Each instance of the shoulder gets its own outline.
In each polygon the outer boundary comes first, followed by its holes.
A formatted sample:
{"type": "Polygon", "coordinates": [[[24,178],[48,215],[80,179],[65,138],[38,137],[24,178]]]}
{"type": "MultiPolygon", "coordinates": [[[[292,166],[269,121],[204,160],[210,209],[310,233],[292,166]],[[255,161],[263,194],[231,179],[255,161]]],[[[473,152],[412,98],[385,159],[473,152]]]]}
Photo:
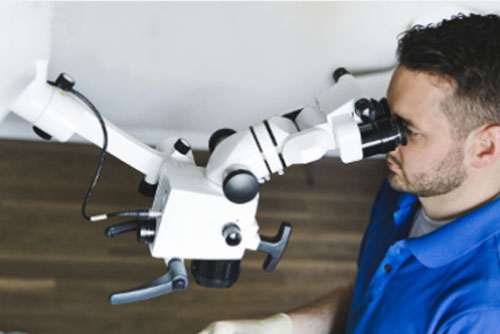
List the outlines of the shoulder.
{"type": "Polygon", "coordinates": [[[445,297],[440,298],[442,306],[445,310],[441,319],[439,329],[436,333],[489,333],[500,328],[500,270],[498,254],[498,233],[492,238],[487,239],[475,249],[466,254],[462,258],[446,267],[448,272],[444,277],[448,276],[448,287],[442,286],[441,289],[445,297]]]}
{"type": "Polygon", "coordinates": [[[436,333],[439,334],[476,334],[491,333],[497,331],[500,327],[500,308],[478,308],[480,309],[469,310],[456,315],[444,323],[436,333]]]}

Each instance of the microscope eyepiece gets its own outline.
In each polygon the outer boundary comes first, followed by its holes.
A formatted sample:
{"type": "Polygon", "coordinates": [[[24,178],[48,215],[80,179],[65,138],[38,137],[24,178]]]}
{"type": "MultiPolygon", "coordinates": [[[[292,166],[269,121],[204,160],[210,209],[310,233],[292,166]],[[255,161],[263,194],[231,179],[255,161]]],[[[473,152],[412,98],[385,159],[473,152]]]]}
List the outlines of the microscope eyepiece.
{"type": "Polygon", "coordinates": [[[386,153],[396,149],[400,145],[406,145],[406,131],[403,122],[398,118],[392,119],[387,118],[361,124],[359,126],[362,142],[363,157],[365,158],[373,155],[386,153]]]}
{"type": "Polygon", "coordinates": [[[355,111],[358,116],[365,122],[374,121],[391,117],[390,109],[386,98],[383,98],[378,101],[374,99],[369,99],[363,98],[356,101],[355,106],[355,111]]]}

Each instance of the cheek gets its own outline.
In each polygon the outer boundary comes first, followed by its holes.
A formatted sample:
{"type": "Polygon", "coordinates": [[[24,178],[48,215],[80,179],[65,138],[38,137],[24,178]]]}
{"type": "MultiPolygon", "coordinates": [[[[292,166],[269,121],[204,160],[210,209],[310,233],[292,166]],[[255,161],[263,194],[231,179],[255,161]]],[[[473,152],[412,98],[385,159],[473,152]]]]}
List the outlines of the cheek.
{"type": "Polygon", "coordinates": [[[399,151],[399,158],[404,168],[407,169],[409,168],[414,169],[416,165],[417,167],[423,163],[422,159],[423,157],[421,152],[413,147],[408,145],[409,146],[402,147],[399,151]],[[420,164],[416,162],[420,160],[420,164]]]}
{"type": "Polygon", "coordinates": [[[406,146],[401,146],[398,152],[397,158],[399,159],[403,166],[407,171],[413,171],[417,172],[426,170],[432,166],[434,161],[440,161],[443,157],[446,152],[443,148],[443,145],[425,145],[422,143],[420,144],[409,141],[406,146]]]}

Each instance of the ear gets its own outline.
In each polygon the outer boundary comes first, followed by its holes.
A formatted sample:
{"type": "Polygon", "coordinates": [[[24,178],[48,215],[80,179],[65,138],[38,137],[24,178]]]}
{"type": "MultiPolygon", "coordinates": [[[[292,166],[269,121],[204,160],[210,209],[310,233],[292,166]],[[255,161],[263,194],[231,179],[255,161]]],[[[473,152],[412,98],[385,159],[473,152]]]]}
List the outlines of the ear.
{"type": "Polygon", "coordinates": [[[500,160],[500,125],[494,125],[489,125],[482,127],[471,134],[469,139],[471,140],[471,165],[476,168],[482,168],[490,165],[500,160]]]}

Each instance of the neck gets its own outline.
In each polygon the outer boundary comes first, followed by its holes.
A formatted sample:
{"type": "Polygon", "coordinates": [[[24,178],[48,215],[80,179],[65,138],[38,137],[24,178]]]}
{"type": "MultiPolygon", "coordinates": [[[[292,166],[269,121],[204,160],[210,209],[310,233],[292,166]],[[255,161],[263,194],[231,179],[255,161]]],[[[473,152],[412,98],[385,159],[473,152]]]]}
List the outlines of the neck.
{"type": "Polygon", "coordinates": [[[429,218],[436,221],[445,220],[452,220],[458,218],[498,197],[500,193],[500,183],[490,181],[494,178],[483,178],[475,180],[470,178],[457,188],[445,194],[431,197],[418,197],[426,214],[429,218]]]}

